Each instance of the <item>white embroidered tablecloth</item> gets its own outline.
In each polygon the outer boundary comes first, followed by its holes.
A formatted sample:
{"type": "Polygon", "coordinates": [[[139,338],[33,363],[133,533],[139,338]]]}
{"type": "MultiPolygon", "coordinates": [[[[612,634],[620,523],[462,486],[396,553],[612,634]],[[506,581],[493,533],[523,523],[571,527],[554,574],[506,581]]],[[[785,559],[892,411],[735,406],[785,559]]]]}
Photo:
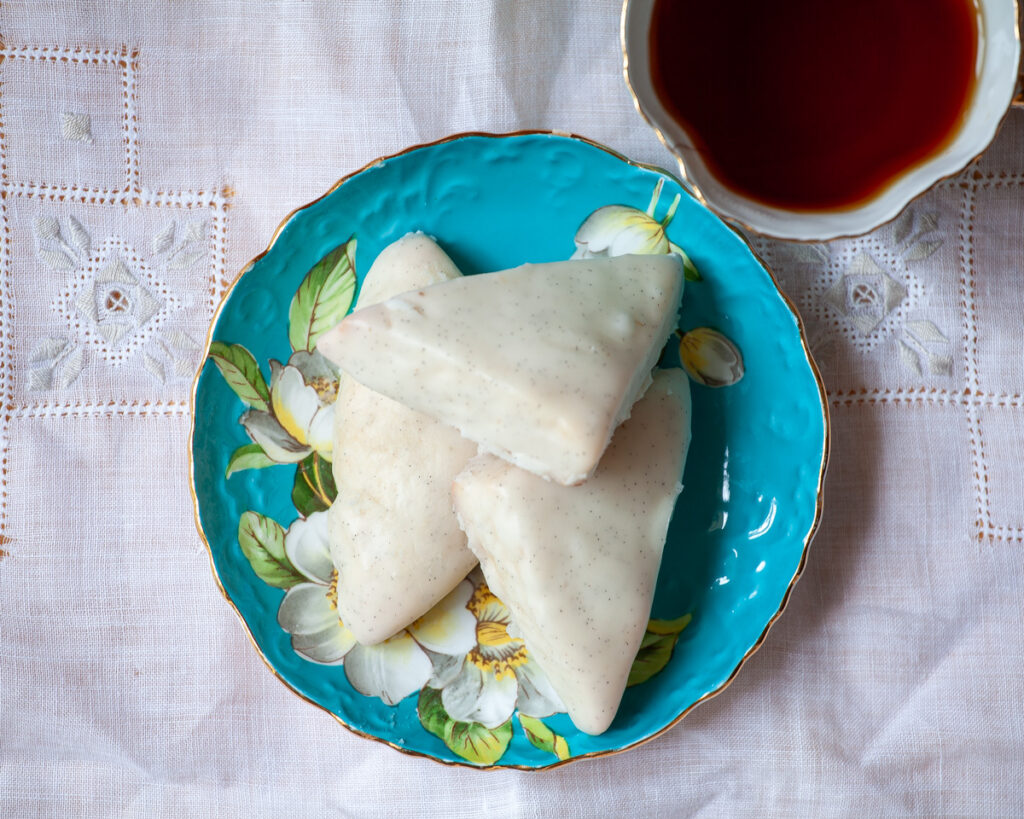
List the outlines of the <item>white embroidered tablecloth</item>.
{"type": "Polygon", "coordinates": [[[1011,114],[995,144],[979,162],[918,200],[894,223],[860,239],[802,246],[755,240],[804,316],[828,386],[834,431],[825,520],[789,609],[731,687],[662,737],[631,752],[543,773],[475,772],[408,757],[355,736],[284,688],[264,667],[211,578],[207,555],[194,528],[186,477],[189,390],[207,325],[222,293],[244,263],[262,249],[283,215],[374,157],[457,131],[553,128],[582,133],[641,161],[669,166],[671,159],[635,113],[620,73],[619,2],[347,0],[343,3],[10,1],[0,10],[0,816],[350,816],[1022,815],[1024,805],[1024,113],[1011,114]]]}

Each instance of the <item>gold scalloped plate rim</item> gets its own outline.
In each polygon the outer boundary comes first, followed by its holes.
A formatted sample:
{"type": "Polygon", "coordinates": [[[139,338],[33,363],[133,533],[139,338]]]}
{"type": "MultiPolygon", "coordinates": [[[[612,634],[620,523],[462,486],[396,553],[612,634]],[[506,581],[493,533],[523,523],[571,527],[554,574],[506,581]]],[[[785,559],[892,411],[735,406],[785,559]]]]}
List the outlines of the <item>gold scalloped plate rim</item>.
{"type": "Polygon", "coordinates": [[[632,0],[622,0],[619,40],[622,59],[622,74],[635,110],[673,158],[686,188],[691,195],[733,229],[738,227],[764,237],[790,243],[808,245],[855,239],[891,224],[907,209],[939,185],[956,177],[983,155],[996,140],[1012,109],[1024,109],[1024,48],[1020,48],[1021,40],[1020,0],[1013,0],[1017,21],[1014,27],[1014,38],[1018,44],[1018,81],[1016,92],[1010,99],[991,136],[982,149],[972,156],[959,167],[948,173],[938,177],[924,189],[907,199],[892,216],[863,232],[852,234],[839,234],[818,239],[802,239],[776,236],[753,227],[734,216],[725,213],[716,205],[708,201],[703,191],[690,176],[681,155],[673,148],[668,139],[643,108],[630,80],[629,71],[629,60],[626,47],[626,22],[628,6],[632,0]]]}
{"type": "Polygon", "coordinates": [[[722,222],[740,238],[763,269],[767,272],[776,291],[796,320],[802,347],[818,388],[824,432],[822,455],[817,484],[814,520],[804,538],[800,561],[778,608],[757,639],[740,660],[727,679],[712,691],[705,694],[656,732],[620,748],[591,752],[542,766],[499,764],[482,766],[460,761],[442,759],[398,745],[384,738],[363,732],[344,721],[341,717],[300,692],[279,674],[258,645],[246,621],[223,585],[214,560],[212,550],[201,523],[198,496],[195,484],[194,441],[196,426],[196,404],[199,381],[206,364],[216,325],[231,294],[244,275],[271,250],[286,225],[295,215],[325,199],[350,179],[380,163],[425,148],[468,137],[480,137],[496,139],[530,135],[552,135],[570,138],[604,151],[629,165],[666,176],[688,190],[689,186],[674,174],[656,166],[634,161],[611,148],[581,135],[561,130],[528,129],[502,133],[475,131],[459,132],[437,140],[416,144],[395,153],[379,157],[340,178],[322,195],[288,213],[275,230],[266,248],[244,266],[224,292],[210,322],[205,338],[202,359],[193,381],[190,399],[190,426],[187,451],[188,483],[196,529],[206,550],[214,580],[222,596],[231,607],[260,658],[275,677],[293,694],[326,713],[354,735],[384,744],[406,755],[430,760],[443,765],[480,771],[501,770],[541,771],[554,769],[585,759],[594,759],[619,754],[651,741],[673,728],[698,705],[718,695],[730,685],[745,664],[761,646],[788,604],[793,590],[805,568],[810,544],[820,525],[822,515],[824,482],[831,450],[831,425],[827,394],[819,369],[811,353],[804,324],[794,303],[784,292],[771,269],[741,232],[727,221],[722,222]]]}

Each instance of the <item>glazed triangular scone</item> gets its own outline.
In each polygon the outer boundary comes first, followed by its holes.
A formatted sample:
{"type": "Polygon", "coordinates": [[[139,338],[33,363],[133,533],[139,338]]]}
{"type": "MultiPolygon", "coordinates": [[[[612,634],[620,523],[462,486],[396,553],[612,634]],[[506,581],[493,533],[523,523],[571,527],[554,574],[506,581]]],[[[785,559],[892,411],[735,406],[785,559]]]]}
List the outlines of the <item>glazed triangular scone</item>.
{"type": "Polygon", "coordinates": [[[677,497],[690,436],[690,391],[686,374],[677,369],[657,371],[652,385],[615,435],[594,476],[580,487],[565,487],[550,483],[490,455],[479,456],[456,478],[453,493],[456,511],[489,585],[509,609],[527,647],[566,706],[574,725],[589,734],[600,734],[608,728],[615,716],[646,627],[670,518],[677,497]]]}
{"type": "MultiPolygon", "coordinates": [[[[373,644],[388,638],[425,613],[467,575],[476,563],[451,509],[450,482],[477,450],[453,428],[369,390],[342,372],[335,412],[333,471],[339,495],[329,511],[331,554],[338,572],[337,607],[342,620],[360,643],[373,644]]],[[[363,306],[410,289],[460,277],[460,271],[437,244],[421,233],[410,234],[385,248],[368,271],[356,306],[363,306]]],[[[334,361],[341,341],[332,330],[317,344],[321,352],[334,361]]]]}
{"type": "Polygon", "coordinates": [[[682,264],[678,256],[633,256],[524,265],[507,271],[461,278],[401,295],[347,316],[334,333],[337,364],[362,384],[455,427],[482,448],[525,469],[565,485],[579,484],[592,474],[615,429],[650,382],[650,371],[674,327],[683,284],[682,264]]]}

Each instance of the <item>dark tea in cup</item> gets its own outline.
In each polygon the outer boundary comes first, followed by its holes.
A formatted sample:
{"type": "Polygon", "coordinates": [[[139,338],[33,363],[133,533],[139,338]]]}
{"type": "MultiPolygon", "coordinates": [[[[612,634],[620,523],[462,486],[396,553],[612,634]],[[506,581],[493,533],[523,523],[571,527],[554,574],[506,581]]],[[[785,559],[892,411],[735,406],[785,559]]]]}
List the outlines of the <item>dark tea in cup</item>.
{"type": "Polygon", "coordinates": [[[650,68],[652,84],[664,108],[686,130],[710,172],[726,186],[748,198],[791,210],[843,209],[867,200],[905,171],[942,151],[958,132],[978,77],[979,9],[974,0],[730,0],[655,0],[650,25],[650,68]]]}

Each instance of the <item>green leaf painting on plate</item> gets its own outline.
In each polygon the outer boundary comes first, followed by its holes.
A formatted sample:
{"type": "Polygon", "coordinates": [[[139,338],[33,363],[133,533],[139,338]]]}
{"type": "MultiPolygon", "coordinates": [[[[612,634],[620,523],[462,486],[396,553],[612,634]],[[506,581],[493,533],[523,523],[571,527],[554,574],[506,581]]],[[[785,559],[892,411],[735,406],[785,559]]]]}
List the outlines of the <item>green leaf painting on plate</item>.
{"type": "Polygon", "coordinates": [[[260,368],[252,354],[242,345],[213,342],[210,347],[209,356],[214,362],[231,388],[246,405],[255,409],[265,411],[269,410],[270,392],[260,368]]]}
{"type": "Polygon", "coordinates": [[[684,275],[685,280],[692,282],[697,282],[702,280],[700,273],[688,255],[678,246],[672,244],[672,250],[682,258],[684,275]]]}
{"type": "Polygon", "coordinates": [[[477,722],[464,722],[453,720],[444,709],[441,690],[424,686],[420,693],[417,708],[421,724],[427,730],[442,740],[449,749],[464,759],[479,765],[492,765],[503,756],[511,740],[513,731],[511,718],[492,730],[477,722]]]}
{"type": "Polygon", "coordinates": [[[249,469],[260,469],[274,465],[274,461],[270,459],[259,444],[251,443],[239,447],[231,454],[225,473],[226,479],[236,472],[249,469]]]}
{"type": "Polygon", "coordinates": [[[419,718],[421,723],[426,730],[443,740],[447,723],[452,720],[445,710],[442,703],[442,693],[440,689],[425,687],[421,691],[418,699],[417,708],[419,718]]]}
{"type": "Polygon", "coordinates": [[[666,667],[680,635],[693,618],[689,613],[673,620],[650,620],[639,650],[628,677],[627,686],[633,686],[645,682],[666,667]]]}
{"type": "Polygon", "coordinates": [[[503,756],[511,740],[513,732],[511,718],[494,729],[489,729],[479,723],[471,722],[461,722],[450,720],[446,725],[444,741],[448,748],[468,761],[483,765],[494,764],[503,756]]]}
{"type": "Polygon", "coordinates": [[[338,324],[348,311],[352,303],[356,285],[355,263],[356,239],[353,237],[329,253],[310,270],[301,283],[291,303],[289,311],[289,340],[293,350],[314,351],[317,340],[326,332],[338,324]]]}
{"type": "Polygon", "coordinates": [[[560,760],[565,760],[569,758],[570,752],[566,739],[562,736],[557,734],[540,720],[520,713],[518,718],[527,738],[535,747],[553,754],[560,760]]]}
{"type": "Polygon", "coordinates": [[[275,521],[254,511],[246,511],[240,518],[238,530],[238,541],[243,553],[249,562],[257,576],[267,584],[283,589],[288,589],[305,579],[291,563],[285,552],[285,533],[283,528],[275,521]]]}
{"type": "Polygon", "coordinates": [[[306,518],[314,512],[327,510],[337,495],[331,464],[320,457],[317,453],[313,453],[297,465],[291,496],[297,511],[306,518]]]}

